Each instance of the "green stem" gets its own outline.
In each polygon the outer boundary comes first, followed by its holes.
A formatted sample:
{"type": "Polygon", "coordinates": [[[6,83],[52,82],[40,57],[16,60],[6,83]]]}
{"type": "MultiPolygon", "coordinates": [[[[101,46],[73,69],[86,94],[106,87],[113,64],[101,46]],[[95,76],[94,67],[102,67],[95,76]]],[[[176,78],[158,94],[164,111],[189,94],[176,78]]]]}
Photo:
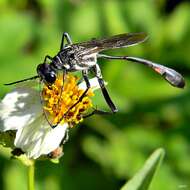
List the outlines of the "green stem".
{"type": "Polygon", "coordinates": [[[32,163],[28,166],[28,190],[34,190],[35,189],[34,186],[34,175],[35,165],[34,167],[35,163],[34,162],[32,163]]]}

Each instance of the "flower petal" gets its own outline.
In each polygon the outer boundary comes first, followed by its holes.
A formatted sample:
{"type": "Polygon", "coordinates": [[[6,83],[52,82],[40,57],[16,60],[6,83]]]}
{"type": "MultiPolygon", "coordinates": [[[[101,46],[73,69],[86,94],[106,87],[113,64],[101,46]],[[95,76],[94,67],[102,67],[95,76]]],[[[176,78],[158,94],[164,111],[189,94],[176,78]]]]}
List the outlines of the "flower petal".
{"type": "MultiPolygon", "coordinates": [[[[89,80],[92,92],[93,91],[99,89],[100,87],[98,80],[95,76],[94,78],[93,78],[89,80]]],[[[83,82],[82,82],[78,85],[79,89],[85,90],[86,88],[86,84],[84,80],[83,82]]],[[[105,82],[105,85],[107,85],[107,82],[105,82]]]]}
{"type": "Polygon", "coordinates": [[[36,90],[32,88],[26,87],[22,87],[16,88],[5,96],[3,100],[0,103],[0,131],[14,130],[22,128],[26,125],[30,124],[34,119],[42,113],[42,105],[41,107],[39,92],[36,90]]]}
{"type": "Polygon", "coordinates": [[[52,129],[43,116],[37,118],[33,123],[18,130],[16,134],[16,138],[14,143],[16,147],[21,148],[26,154],[29,158],[33,158],[35,159],[41,156],[42,155],[46,155],[48,154],[57,148],[58,148],[67,131],[68,126],[67,122],[62,125],[58,125],[56,128],[52,129]]]}

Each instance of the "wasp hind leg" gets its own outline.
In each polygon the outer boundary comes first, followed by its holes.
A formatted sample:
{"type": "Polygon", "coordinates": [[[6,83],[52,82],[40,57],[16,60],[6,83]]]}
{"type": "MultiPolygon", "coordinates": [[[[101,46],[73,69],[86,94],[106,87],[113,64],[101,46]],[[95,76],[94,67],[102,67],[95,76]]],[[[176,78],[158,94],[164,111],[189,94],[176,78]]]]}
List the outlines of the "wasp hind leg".
{"type": "MultiPolygon", "coordinates": [[[[117,108],[111,99],[107,90],[105,86],[104,81],[102,77],[101,71],[98,64],[96,64],[93,68],[93,70],[98,80],[99,84],[101,88],[101,90],[105,100],[111,111],[112,112],[107,112],[109,113],[114,113],[118,112],[118,109],[117,108]]],[[[102,111],[105,113],[106,113],[106,112],[102,111]]]]}
{"type": "Polygon", "coordinates": [[[83,93],[79,98],[77,102],[72,105],[62,117],[56,125],[52,126],[52,128],[55,128],[58,124],[59,126],[59,124],[63,119],[64,118],[66,117],[70,110],[74,107],[80,102],[81,102],[84,97],[85,97],[87,93],[90,88],[90,83],[88,77],[88,72],[89,71],[85,70],[82,72],[84,80],[86,84],[86,89],[83,93]]]}
{"type": "Polygon", "coordinates": [[[86,89],[83,93],[79,98],[77,102],[70,107],[64,115],[67,115],[70,110],[74,107],[80,102],[82,101],[82,100],[86,95],[91,86],[88,78],[88,72],[89,71],[85,70],[82,72],[84,80],[86,84],[86,89]]]}
{"type": "Polygon", "coordinates": [[[96,108],[92,108],[94,109],[91,113],[84,115],[83,114],[83,118],[87,118],[92,116],[95,115],[108,115],[113,114],[113,112],[103,111],[105,110],[100,110],[96,108]]]}

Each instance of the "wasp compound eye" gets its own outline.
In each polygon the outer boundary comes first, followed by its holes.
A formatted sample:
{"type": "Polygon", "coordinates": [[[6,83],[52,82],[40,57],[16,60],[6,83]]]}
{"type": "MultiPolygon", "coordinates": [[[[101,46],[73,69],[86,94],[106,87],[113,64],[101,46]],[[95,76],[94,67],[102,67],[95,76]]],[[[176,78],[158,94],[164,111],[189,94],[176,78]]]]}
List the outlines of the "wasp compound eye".
{"type": "Polygon", "coordinates": [[[50,72],[46,73],[44,77],[45,81],[49,84],[53,84],[55,82],[56,78],[56,76],[54,72],[50,72]]]}
{"type": "Polygon", "coordinates": [[[48,84],[53,84],[55,82],[56,78],[56,73],[52,69],[50,65],[51,64],[44,63],[42,64],[40,64],[37,68],[37,70],[38,74],[43,81],[48,84]]]}

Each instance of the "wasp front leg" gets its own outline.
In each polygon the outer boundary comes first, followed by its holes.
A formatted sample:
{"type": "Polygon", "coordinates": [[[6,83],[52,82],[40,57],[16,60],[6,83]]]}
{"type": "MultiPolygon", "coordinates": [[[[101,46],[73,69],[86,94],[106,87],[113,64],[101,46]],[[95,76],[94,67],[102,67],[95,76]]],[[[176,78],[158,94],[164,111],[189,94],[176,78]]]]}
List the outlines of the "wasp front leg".
{"type": "Polygon", "coordinates": [[[44,63],[47,63],[48,60],[52,61],[54,59],[51,57],[52,56],[46,55],[44,61],[44,63]]]}
{"type": "Polygon", "coordinates": [[[60,51],[64,49],[65,45],[64,44],[64,39],[66,39],[68,45],[71,45],[72,43],[72,41],[70,35],[68,33],[64,32],[62,36],[61,44],[60,47],[60,51]]]}

